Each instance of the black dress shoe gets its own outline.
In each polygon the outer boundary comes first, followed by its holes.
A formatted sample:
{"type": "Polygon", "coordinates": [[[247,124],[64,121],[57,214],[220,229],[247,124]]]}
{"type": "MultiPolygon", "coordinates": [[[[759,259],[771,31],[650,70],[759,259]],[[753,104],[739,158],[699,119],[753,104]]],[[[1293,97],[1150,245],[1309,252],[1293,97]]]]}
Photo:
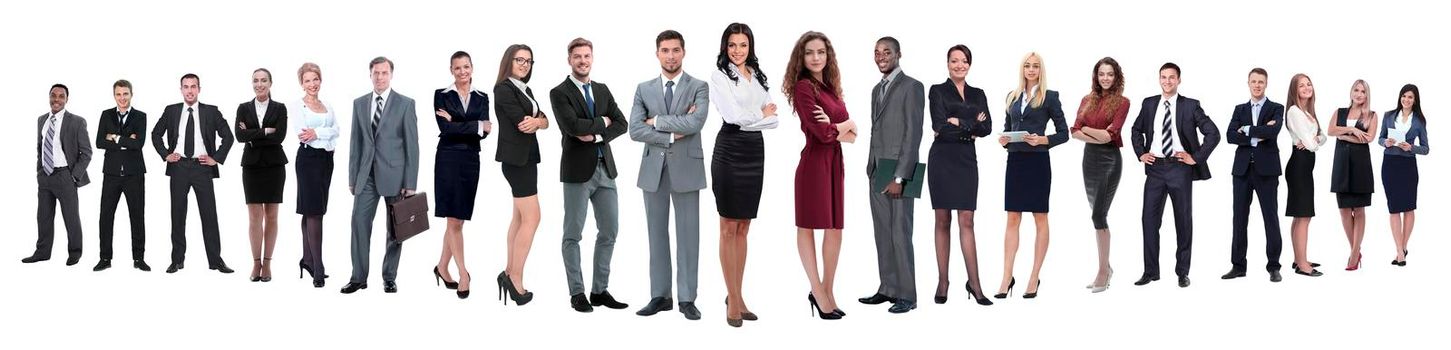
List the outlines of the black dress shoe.
{"type": "Polygon", "coordinates": [[[80,260],[80,255],[75,255],[77,256],[70,256],[66,261],[66,266],[72,266],[77,264],[80,260]]]}
{"type": "Polygon", "coordinates": [[[898,300],[887,310],[891,313],[895,314],[899,314],[906,313],[916,308],[917,304],[912,301],[898,300]]]}
{"type": "Polygon", "coordinates": [[[133,267],[139,270],[148,272],[152,270],[151,269],[150,266],[145,263],[144,260],[143,260],[138,259],[133,261],[133,267]]]}
{"type": "Polygon", "coordinates": [[[209,269],[217,271],[224,274],[229,274],[235,272],[223,263],[219,262],[216,266],[209,266],[209,269]]]}
{"type": "Polygon", "coordinates": [[[757,315],[753,313],[748,311],[744,311],[741,315],[743,320],[748,321],[755,321],[759,320],[758,316],[757,315]]]}
{"type": "Polygon", "coordinates": [[[1225,274],[1221,276],[1221,279],[1227,280],[1242,277],[1246,277],[1246,272],[1243,270],[1237,269],[1233,269],[1225,274]]]}
{"type": "Polygon", "coordinates": [[[339,291],[343,294],[351,294],[359,290],[367,288],[367,284],[363,283],[349,282],[339,291]]]}
{"type": "Polygon", "coordinates": [[[110,259],[100,259],[93,269],[93,271],[102,271],[107,269],[112,266],[110,259]]]}
{"type": "Polygon", "coordinates": [[[570,300],[571,306],[575,311],[583,313],[588,313],[593,311],[593,307],[590,301],[586,299],[585,294],[583,293],[578,293],[572,295],[570,300]]]}
{"type": "Polygon", "coordinates": [[[655,297],[650,300],[645,307],[636,312],[637,315],[642,316],[650,316],[662,311],[668,311],[673,309],[673,302],[671,298],[667,297],[655,297]]]}
{"type": "Polygon", "coordinates": [[[1134,281],[1134,285],[1139,286],[1146,285],[1154,281],[1159,281],[1160,277],[1156,275],[1150,275],[1146,274],[1141,276],[1142,277],[1135,282],[1134,281]]]}
{"type": "Polygon", "coordinates": [[[589,300],[588,304],[592,306],[603,306],[612,309],[624,309],[628,307],[628,304],[617,301],[607,290],[598,294],[591,293],[589,296],[589,300]]]}
{"type": "Polygon", "coordinates": [[[680,311],[686,319],[691,320],[699,320],[701,317],[701,313],[695,306],[693,302],[680,302],[680,311]]]}
{"type": "Polygon", "coordinates": [[[49,257],[41,257],[34,255],[32,255],[32,256],[24,258],[20,261],[23,263],[34,263],[44,261],[46,261],[50,259],[49,257]]]}
{"type": "Polygon", "coordinates": [[[868,297],[859,298],[858,301],[864,304],[875,305],[889,302],[894,303],[898,301],[894,298],[889,297],[880,293],[876,293],[868,297]]]}
{"type": "Polygon", "coordinates": [[[1324,274],[1313,268],[1308,272],[1298,269],[1298,267],[1295,267],[1295,273],[1301,275],[1313,277],[1318,277],[1324,274]]]}
{"type": "Polygon", "coordinates": [[[1179,276],[1178,279],[1178,286],[1182,288],[1186,288],[1191,284],[1190,279],[1186,276],[1179,276]]]}
{"type": "Polygon", "coordinates": [[[384,284],[384,292],[387,293],[397,293],[397,286],[395,282],[393,281],[385,281],[384,284]]]}
{"type": "Polygon", "coordinates": [[[1270,281],[1273,282],[1279,282],[1283,281],[1281,275],[1278,270],[1274,271],[1269,271],[1270,277],[1270,281]]]}
{"type": "Polygon", "coordinates": [[[171,274],[169,273],[174,273],[184,268],[184,265],[181,263],[173,263],[168,266],[168,267],[165,272],[171,274]]]}

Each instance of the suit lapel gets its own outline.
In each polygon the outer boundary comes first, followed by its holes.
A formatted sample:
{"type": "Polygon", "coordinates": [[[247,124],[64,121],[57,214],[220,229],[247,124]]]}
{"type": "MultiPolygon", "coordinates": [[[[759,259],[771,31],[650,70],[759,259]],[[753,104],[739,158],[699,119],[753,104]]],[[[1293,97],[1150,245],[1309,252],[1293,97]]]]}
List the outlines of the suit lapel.
{"type": "Polygon", "coordinates": [[[1182,95],[1176,96],[1175,109],[1175,123],[1178,141],[1176,140],[1186,152],[1190,152],[1188,139],[1191,133],[1195,132],[1191,123],[1188,123],[1188,110],[1184,103],[1185,99],[1182,95]]]}
{"type": "Polygon", "coordinates": [[[680,77],[679,82],[675,88],[673,99],[670,103],[670,107],[674,111],[670,111],[670,114],[685,115],[690,106],[684,105],[685,95],[693,95],[686,87],[690,86],[691,80],[690,76],[682,71],[680,77]]]}
{"type": "Polygon", "coordinates": [[[875,121],[882,113],[886,105],[887,100],[892,96],[900,82],[897,80],[901,80],[905,75],[905,73],[899,73],[896,79],[887,84],[884,91],[877,95],[877,91],[874,91],[874,96],[875,106],[873,116],[873,121],[875,121]],[[876,96],[881,96],[880,101],[876,101],[876,96]]]}

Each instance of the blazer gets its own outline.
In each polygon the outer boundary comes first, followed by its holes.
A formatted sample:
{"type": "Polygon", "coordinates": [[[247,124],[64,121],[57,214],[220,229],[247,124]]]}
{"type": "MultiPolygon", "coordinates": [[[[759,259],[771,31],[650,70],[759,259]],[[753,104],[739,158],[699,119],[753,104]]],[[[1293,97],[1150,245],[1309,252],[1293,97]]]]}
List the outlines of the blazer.
{"type": "Polygon", "coordinates": [[[873,88],[871,136],[866,169],[869,178],[873,175],[878,161],[884,159],[894,159],[899,162],[893,171],[894,177],[908,180],[927,175],[914,173],[918,162],[926,109],[925,90],[921,82],[899,71],[896,78],[888,85],[884,94],[880,86],[873,88]]]}
{"type": "Polygon", "coordinates": [[[1253,109],[1250,102],[1235,106],[1231,120],[1225,132],[1229,143],[1237,145],[1232,172],[1232,176],[1247,176],[1251,159],[1262,165],[1255,168],[1258,176],[1278,176],[1282,174],[1277,141],[1278,135],[1284,124],[1285,106],[1266,99],[1259,114],[1252,116],[1253,109]],[[1251,146],[1252,138],[1260,138],[1257,148],[1251,146]],[[1239,131],[1243,126],[1249,126],[1248,135],[1239,131]]]}
{"type": "Polygon", "coordinates": [[[1009,143],[1004,147],[1010,152],[1046,152],[1053,147],[1065,143],[1069,138],[1069,126],[1066,122],[1059,97],[1059,92],[1047,89],[1043,104],[1038,107],[1029,106],[1025,109],[1021,109],[1023,102],[1021,98],[1015,100],[1009,104],[1004,123],[1003,131],[1024,131],[1048,137],[1048,144],[1032,146],[1025,142],[1009,143]],[[1052,135],[1046,135],[1046,128],[1049,121],[1053,122],[1056,132],[1052,135]]]}
{"type": "MultiPolygon", "coordinates": [[[[195,118],[200,136],[200,145],[213,160],[220,164],[224,163],[234,140],[229,124],[216,106],[198,103],[195,118]]],[[[164,159],[168,154],[183,152],[185,138],[180,137],[183,132],[178,124],[185,116],[183,115],[184,103],[176,103],[165,108],[161,117],[153,128],[151,137],[153,146],[160,156],[164,159]]],[[[167,163],[166,176],[173,176],[177,163],[167,163]]],[[[220,178],[220,172],[218,166],[213,166],[212,171],[213,178],[220,178]]]]}
{"type": "Polygon", "coordinates": [[[590,85],[594,101],[595,113],[591,114],[580,89],[568,76],[563,82],[550,90],[549,95],[556,121],[560,128],[562,149],[560,165],[560,181],[566,183],[581,183],[588,182],[594,174],[599,162],[603,161],[609,178],[614,179],[618,174],[610,142],[626,133],[629,125],[608,87],[604,84],[592,81],[590,85]],[[582,142],[575,136],[595,135],[598,139],[594,142],[582,142]],[[609,126],[604,125],[607,118],[610,122],[609,126]]]}
{"type": "MultiPolygon", "coordinates": [[[[1423,116],[1413,115],[1411,119],[1411,125],[1406,134],[1405,140],[1399,140],[1397,141],[1410,143],[1413,146],[1410,152],[1405,151],[1397,147],[1386,147],[1383,155],[1405,156],[1410,157],[1416,155],[1427,155],[1429,152],[1429,144],[1427,140],[1427,133],[1423,116]]],[[[1389,130],[1393,128],[1395,123],[1399,116],[1400,110],[1394,110],[1385,113],[1381,121],[1381,125],[1376,142],[1379,145],[1384,146],[1389,130]]]]}
{"type": "Polygon", "coordinates": [[[116,108],[108,109],[101,112],[95,143],[96,147],[105,150],[102,173],[106,175],[121,176],[135,176],[147,173],[142,153],[147,135],[147,121],[145,113],[132,107],[128,113],[125,123],[121,124],[118,117],[119,112],[116,108]],[[107,134],[114,134],[119,135],[118,141],[113,142],[106,139],[107,134]]]}
{"type": "MultiPolygon", "coordinates": [[[[1178,95],[1176,105],[1175,124],[1177,128],[1178,142],[1186,152],[1191,154],[1197,164],[1193,166],[1193,180],[1208,180],[1211,176],[1207,160],[1221,139],[1216,125],[1205,113],[1197,100],[1178,95]],[[1201,143],[1197,133],[1203,133],[1203,143],[1201,143]]],[[[1140,112],[1131,129],[1131,140],[1137,158],[1149,152],[1149,145],[1152,141],[1157,128],[1152,125],[1158,105],[1162,100],[1162,94],[1144,99],[1140,112]]],[[[1147,166],[1144,172],[1148,173],[1147,166]]]]}
{"type": "Polygon", "coordinates": [[[706,187],[706,179],[700,133],[709,112],[708,98],[709,91],[707,82],[695,79],[682,71],[674,88],[674,98],[669,109],[665,108],[663,79],[658,77],[639,84],[636,89],[628,128],[631,139],[645,144],[642,156],[637,186],[648,192],[660,191],[659,183],[663,173],[669,170],[672,188],[664,190],[677,193],[702,190],[706,187]],[[655,118],[653,127],[645,123],[646,118],[655,118]],[[681,134],[686,136],[675,141],[672,134],[681,134]],[[694,106],[694,113],[687,113],[694,106]]]}
{"type": "Polygon", "coordinates": [[[250,100],[239,105],[236,116],[239,125],[245,125],[247,129],[237,128],[235,132],[235,136],[238,142],[246,143],[240,166],[244,168],[257,167],[273,167],[288,164],[288,159],[281,145],[285,139],[288,132],[287,121],[287,109],[285,105],[270,98],[267,104],[266,115],[259,118],[254,101],[250,100]],[[264,128],[276,128],[273,134],[265,134],[264,128]]]}
{"type": "MultiPolygon", "coordinates": [[[[92,154],[92,148],[90,142],[85,119],[70,113],[66,111],[63,117],[61,129],[56,137],[60,138],[61,148],[73,178],[77,187],[82,187],[90,183],[87,171],[92,154]]],[[[42,167],[42,157],[45,125],[51,113],[44,113],[38,119],[36,148],[36,169],[38,178],[46,176],[42,167]]]]}
{"type": "Polygon", "coordinates": [[[415,100],[392,90],[385,102],[376,135],[372,129],[372,91],[353,100],[352,118],[349,151],[349,186],[353,195],[359,195],[364,188],[357,184],[371,178],[374,184],[376,193],[382,196],[397,196],[404,189],[417,189],[417,177],[419,165],[419,152],[415,100]]]}
{"type": "MultiPolygon", "coordinates": [[[[509,80],[505,80],[496,84],[494,88],[494,95],[497,99],[494,105],[496,115],[500,121],[499,128],[495,129],[498,133],[498,145],[496,149],[496,161],[515,166],[523,166],[541,163],[541,157],[536,135],[519,131],[516,126],[520,123],[533,107],[528,102],[533,96],[531,87],[522,91],[509,80]]],[[[544,117],[542,102],[539,110],[535,117],[544,117]]]]}
{"type": "Polygon", "coordinates": [[[985,137],[991,133],[991,114],[989,110],[985,93],[982,89],[965,84],[963,94],[959,95],[950,79],[941,84],[933,85],[929,91],[929,106],[932,128],[937,134],[935,140],[950,142],[965,142],[970,141],[972,137],[985,137]],[[947,118],[959,118],[959,126],[954,126],[947,122],[947,118]],[[976,117],[978,113],[983,113],[986,121],[978,122],[976,117]],[[961,116],[952,114],[954,110],[959,109],[964,112],[961,116]]]}
{"type": "Polygon", "coordinates": [[[437,149],[442,150],[455,150],[470,151],[475,153],[480,152],[481,148],[480,142],[488,136],[488,132],[480,133],[480,123],[490,121],[489,108],[489,98],[487,94],[475,88],[470,92],[469,104],[466,112],[454,86],[451,83],[449,88],[435,90],[433,98],[433,110],[445,110],[451,117],[452,121],[448,121],[434,113],[434,118],[440,131],[437,149]]]}

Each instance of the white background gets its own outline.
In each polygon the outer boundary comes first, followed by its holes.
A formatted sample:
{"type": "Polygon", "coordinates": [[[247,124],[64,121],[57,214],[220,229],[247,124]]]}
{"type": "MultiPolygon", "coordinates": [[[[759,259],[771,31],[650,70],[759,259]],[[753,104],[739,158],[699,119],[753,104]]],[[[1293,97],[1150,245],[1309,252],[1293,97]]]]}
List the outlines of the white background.
{"type": "MultiPolygon", "coordinates": [[[[1269,98],[1283,104],[1291,74],[1307,72],[1316,84],[1322,118],[1347,103],[1350,83],[1360,77],[1370,82],[1372,108],[1389,110],[1402,83],[1419,84],[1435,139],[1443,110],[1447,55],[1436,34],[1448,29],[1431,3],[1393,1],[1337,2],[1219,2],[1200,4],[1117,2],[890,2],[890,6],[845,2],[597,2],[571,1],[326,3],[325,2],[16,2],[0,14],[5,79],[0,102],[16,131],[1,139],[13,200],[4,205],[4,220],[16,226],[0,239],[4,348],[136,345],[152,348],[243,347],[303,344],[330,347],[544,346],[733,348],[752,345],[861,346],[1148,348],[1253,344],[1425,348],[1448,305],[1443,296],[1444,250],[1439,152],[1421,158],[1421,216],[1410,247],[1418,252],[1407,267],[1390,267],[1394,251],[1379,181],[1369,216],[1362,271],[1344,272],[1348,248],[1328,185],[1332,148],[1323,149],[1316,169],[1318,217],[1311,223],[1310,256],[1327,275],[1314,280],[1285,271],[1284,283],[1266,281],[1258,205],[1251,216],[1248,278],[1225,282],[1216,278],[1229,268],[1232,145],[1221,143],[1209,162],[1215,178],[1195,184],[1194,286],[1180,290],[1170,278],[1143,288],[1130,285],[1141,271],[1141,165],[1128,163],[1110,216],[1116,277],[1107,293],[1091,294],[1083,288],[1096,271],[1096,254],[1080,168],[1082,142],[1072,141],[1053,150],[1052,243],[1038,300],[1019,299],[1024,285],[993,307],[971,305],[961,287],[966,279],[954,235],[950,304],[930,304],[936,280],[929,199],[917,201],[915,236],[920,309],[902,316],[854,302],[878,285],[864,175],[868,137],[846,146],[848,218],[836,292],[847,319],[824,323],[801,313],[807,288],[794,245],[792,175],[804,139],[791,113],[777,130],[767,131],[767,176],[760,218],[753,223],[744,296],[762,320],[735,330],[724,325],[714,200],[703,194],[699,304],[705,319],[691,323],[673,311],[647,318],[632,315],[649,297],[641,191],[635,188],[639,143],[616,139],[622,226],[614,258],[611,291],[632,307],[580,315],[569,308],[559,249],[562,213],[557,126],[541,132],[540,188],[543,218],[525,274],[536,301],[523,307],[500,307],[488,278],[503,268],[510,199],[494,158],[495,137],[484,141],[482,178],[474,220],[465,226],[469,267],[481,274],[468,301],[427,283],[438,255],[443,220],[434,219],[435,229],[406,243],[397,294],[383,294],[378,275],[384,233],[374,233],[373,288],[351,296],[336,293],[350,274],[346,147],[339,148],[324,244],[330,284],[321,290],[290,276],[301,248],[290,167],[272,283],[246,282],[250,264],[236,144],[217,184],[224,259],[239,272],[228,276],[205,270],[195,203],[189,217],[190,267],[172,276],[161,272],[170,260],[168,192],[162,161],[148,149],[147,257],[155,272],[131,270],[125,208],[118,213],[114,269],[95,274],[102,153],[97,150],[90,173],[95,182],[79,191],[86,247],[81,265],[64,267],[66,236],[58,218],[54,260],[29,266],[18,263],[34,249],[34,122],[47,109],[46,91],[53,82],[70,85],[70,111],[86,118],[92,134],[100,111],[112,107],[110,83],[122,77],[135,83],[134,105],[156,121],[165,105],[180,102],[176,79],[189,72],[201,75],[201,102],[217,105],[233,123],[235,106],[251,98],[250,72],[263,66],[275,72],[274,98],[292,104],[302,95],[294,73],[301,62],[318,62],[325,76],[321,94],[347,127],[352,99],[369,91],[366,61],[382,54],[396,61],[394,90],[419,100],[422,191],[432,191],[434,135],[429,121],[430,92],[451,82],[447,57],[457,49],[473,53],[478,86],[490,92],[498,56],[512,42],[532,45],[537,63],[532,86],[545,106],[548,91],[567,75],[566,43],[580,35],[595,42],[594,74],[627,108],[636,84],[659,74],[652,41],[659,30],[677,29],[687,38],[686,72],[706,80],[714,68],[721,30],[732,21],[749,23],[777,104],[786,107],[778,88],[792,44],[804,30],[822,31],[834,40],[850,114],[869,131],[869,90],[880,78],[872,61],[874,39],[889,34],[901,40],[905,72],[929,85],[944,81],[946,48],[967,43],[976,54],[968,82],[987,91],[999,132],[1003,98],[1016,84],[1018,63],[1029,50],[1043,54],[1048,88],[1060,91],[1070,124],[1097,59],[1112,55],[1124,66],[1132,119],[1142,98],[1159,92],[1155,70],[1166,60],[1183,66],[1182,94],[1199,99],[1222,131],[1234,106],[1248,100],[1244,76],[1252,66],[1269,69],[1269,98]]],[[[1004,216],[1001,208],[1004,152],[980,142],[981,184],[977,224],[983,284],[991,294],[1001,277],[1004,216]]],[[[1015,275],[1027,280],[1032,258],[1033,227],[1026,222],[1015,275]]],[[[1166,213],[1162,264],[1166,278],[1172,276],[1174,229],[1166,213]]],[[[711,146],[721,118],[712,110],[703,141],[711,146]]],[[[1288,218],[1280,219],[1286,243],[1281,263],[1291,261],[1288,218]]],[[[588,263],[595,230],[590,222],[582,245],[588,263]]],[[[1289,136],[1281,135],[1282,159],[1288,159],[1289,136]]],[[[1371,148],[1378,175],[1381,147],[1371,148]]]]}

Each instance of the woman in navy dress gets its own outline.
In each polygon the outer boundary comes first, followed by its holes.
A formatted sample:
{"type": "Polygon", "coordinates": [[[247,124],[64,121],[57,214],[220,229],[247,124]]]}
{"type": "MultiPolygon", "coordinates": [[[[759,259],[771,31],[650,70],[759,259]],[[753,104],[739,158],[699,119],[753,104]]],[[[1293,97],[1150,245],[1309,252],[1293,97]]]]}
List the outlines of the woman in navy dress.
{"type": "Polygon", "coordinates": [[[1384,115],[1384,122],[1376,142],[1385,147],[1382,165],[1382,183],[1390,215],[1391,231],[1397,250],[1393,265],[1406,266],[1407,243],[1415,222],[1415,211],[1417,207],[1417,191],[1419,179],[1416,156],[1429,154],[1426,127],[1426,120],[1421,110],[1419,90],[1416,85],[1406,84],[1400,91],[1398,107],[1384,115]]]}
{"type": "Polygon", "coordinates": [[[449,86],[435,91],[433,102],[438,127],[440,132],[435,161],[435,216],[445,218],[447,222],[440,259],[434,269],[436,280],[445,280],[447,289],[455,289],[458,298],[465,298],[469,295],[471,278],[465,264],[463,233],[463,223],[472,217],[479,180],[480,162],[480,143],[491,130],[488,95],[472,85],[473,68],[470,55],[459,50],[450,58],[450,71],[455,80],[449,86]],[[449,261],[456,263],[459,277],[457,282],[453,282],[448,270],[449,261]]]}
{"type": "Polygon", "coordinates": [[[1369,206],[1374,192],[1374,176],[1370,156],[1369,145],[1373,140],[1372,130],[1377,130],[1377,114],[1369,109],[1369,86],[1364,80],[1358,80],[1353,83],[1350,96],[1351,100],[1351,107],[1338,109],[1333,123],[1329,130],[1330,135],[1337,138],[1332,171],[1331,189],[1336,195],[1343,226],[1351,248],[1346,270],[1351,272],[1360,266],[1361,248],[1365,230],[1365,207],[1369,206]]]}
{"type": "Polygon", "coordinates": [[[1007,212],[1003,279],[998,294],[993,296],[1000,299],[1005,298],[1015,284],[1015,279],[1012,274],[1018,245],[1018,229],[1024,212],[1031,212],[1037,228],[1033,266],[1024,298],[1036,298],[1040,282],[1039,275],[1049,242],[1048,214],[1051,183],[1051,164],[1048,149],[1068,141],[1069,135],[1057,91],[1048,90],[1041,56],[1034,51],[1024,57],[1020,70],[1019,87],[1008,96],[1007,102],[1009,106],[1004,123],[1004,132],[1013,131],[1028,132],[1022,142],[1010,142],[1009,136],[1001,136],[998,141],[1008,152],[1005,181],[1005,208],[1007,212]],[[1055,134],[1044,136],[1047,125],[1050,121],[1055,125],[1055,134]]]}
{"type": "Polygon", "coordinates": [[[971,51],[966,45],[955,45],[947,51],[948,80],[941,84],[933,85],[929,91],[929,109],[934,137],[928,156],[928,182],[935,218],[934,234],[938,273],[938,283],[933,302],[940,304],[946,303],[949,287],[949,263],[951,252],[951,226],[955,210],[958,222],[961,248],[968,274],[966,286],[969,296],[982,305],[992,305],[991,301],[984,297],[980,283],[974,225],[974,214],[977,207],[977,193],[979,180],[975,144],[975,139],[987,136],[991,131],[991,118],[985,94],[982,89],[968,85],[964,80],[972,63],[971,51]]]}

